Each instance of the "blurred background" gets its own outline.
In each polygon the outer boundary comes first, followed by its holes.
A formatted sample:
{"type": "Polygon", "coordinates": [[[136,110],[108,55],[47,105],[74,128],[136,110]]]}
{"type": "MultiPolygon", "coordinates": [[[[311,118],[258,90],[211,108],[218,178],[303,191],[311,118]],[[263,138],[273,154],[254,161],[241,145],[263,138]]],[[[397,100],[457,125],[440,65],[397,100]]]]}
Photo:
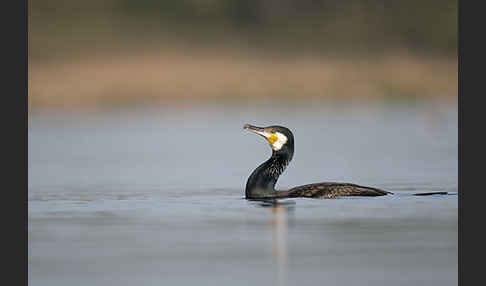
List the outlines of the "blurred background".
{"type": "Polygon", "coordinates": [[[29,0],[28,102],[29,106],[28,151],[28,242],[29,285],[162,285],[249,285],[302,285],[399,285],[457,285],[457,131],[457,0],[351,0],[347,1],[313,0],[29,0]],[[322,181],[347,182],[380,188],[393,192],[393,196],[328,200],[290,199],[279,205],[266,205],[244,200],[244,188],[249,174],[272,153],[264,139],[242,130],[245,123],[261,126],[282,125],[291,129],[295,138],[295,156],[277,183],[277,190],[322,181]],[[421,197],[411,193],[445,191],[453,195],[421,197]]]}
{"type": "Polygon", "coordinates": [[[113,0],[95,1],[31,0],[29,4],[29,107],[31,112],[61,109],[102,109],[184,105],[221,103],[233,105],[289,101],[292,105],[296,103],[338,101],[404,101],[429,99],[456,102],[457,93],[457,0],[406,1],[359,0],[347,1],[283,0],[276,1],[240,0],[113,0]]]}

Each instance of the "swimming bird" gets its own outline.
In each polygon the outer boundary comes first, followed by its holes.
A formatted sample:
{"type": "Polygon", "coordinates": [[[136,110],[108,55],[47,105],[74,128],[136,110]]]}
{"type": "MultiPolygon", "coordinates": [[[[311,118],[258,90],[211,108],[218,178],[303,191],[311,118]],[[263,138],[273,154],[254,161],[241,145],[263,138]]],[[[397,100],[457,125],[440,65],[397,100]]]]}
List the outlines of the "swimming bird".
{"type": "Polygon", "coordinates": [[[246,123],[243,128],[264,137],[270,145],[272,149],[272,154],[270,158],[259,166],[252,172],[247,181],[245,194],[247,199],[266,199],[289,198],[301,197],[316,198],[331,198],[347,196],[382,196],[393,193],[376,188],[357,185],[356,184],[335,182],[325,182],[309,184],[295,187],[289,190],[281,191],[275,190],[275,185],[279,177],[284,171],[292,159],[294,152],[294,137],[291,131],[287,127],[279,126],[257,127],[246,123]]]}

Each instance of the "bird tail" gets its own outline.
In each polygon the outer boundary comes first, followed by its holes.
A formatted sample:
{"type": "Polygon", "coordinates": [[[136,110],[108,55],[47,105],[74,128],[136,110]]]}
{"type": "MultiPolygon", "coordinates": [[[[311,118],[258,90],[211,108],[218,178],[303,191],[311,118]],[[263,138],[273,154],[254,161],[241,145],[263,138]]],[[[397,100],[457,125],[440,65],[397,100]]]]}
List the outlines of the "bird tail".
{"type": "Polygon", "coordinates": [[[447,195],[450,193],[446,192],[429,192],[427,193],[417,193],[412,195],[417,196],[422,196],[437,195],[447,195]]]}

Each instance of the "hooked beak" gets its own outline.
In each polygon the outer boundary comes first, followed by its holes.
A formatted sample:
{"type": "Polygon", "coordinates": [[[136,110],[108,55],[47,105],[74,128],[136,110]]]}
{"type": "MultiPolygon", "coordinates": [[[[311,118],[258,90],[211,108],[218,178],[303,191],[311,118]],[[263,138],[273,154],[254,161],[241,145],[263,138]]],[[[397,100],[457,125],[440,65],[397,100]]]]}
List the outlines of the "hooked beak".
{"type": "Polygon", "coordinates": [[[268,143],[269,143],[273,150],[277,151],[281,149],[283,144],[287,141],[286,137],[284,135],[285,141],[280,144],[280,146],[273,145],[278,141],[279,141],[279,137],[276,133],[272,133],[271,129],[269,128],[265,128],[254,126],[249,124],[245,124],[243,128],[259,135],[260,135],[265,138],[268,143]]]}
{"type": "Polygon", "coordinates": [[[243,128],[244,130],[248,130],[252,132],[262,136],[266,138],[267,138],[272,135],[270,133],[265,131],[264,128],[255,126],[249,124],[245,124],[243,128]]]}
{"type": "Polygon", "coordinates": [[[265,130],[265,128],[254,126],[249,124],[245,124],[243,128],[243,129],[248,130],[259,135],[260,135],[266,139],[270,144],[271,145],[275,142],[277,137],[273,134],[270,132],[265,130]]]}

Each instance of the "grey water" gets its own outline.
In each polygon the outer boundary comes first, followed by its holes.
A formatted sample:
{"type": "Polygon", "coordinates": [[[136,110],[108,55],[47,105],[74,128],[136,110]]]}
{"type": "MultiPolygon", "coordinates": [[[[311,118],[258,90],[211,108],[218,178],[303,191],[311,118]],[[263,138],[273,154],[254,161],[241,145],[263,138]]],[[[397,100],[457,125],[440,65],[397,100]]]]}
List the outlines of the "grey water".
{"type": "Polygon", "coordinates": [[[435,103],[410,105],[389,105],[283,106],[227,108],[211,106],[171,110],[117,111],[84,114],[54,113],[30,114],[28,133],[28,285],[458,285],[458,246],[457,107],[435,103]],[[330,199],[285,199],[276,204],[244,200],[244,189],[248,175],[272,153],[264,139],[241,129],[245,123],[261,126],[277,124],[289,127],[295,135],[295,152],[293,160],[278,182],[277,188],[284,189],[303,184],[325,181],[341,181],[377,187],[393,192],[391,196],[330,199]],[[412,193],[446,191],[451,195],[416,196],[412,193]]]}

